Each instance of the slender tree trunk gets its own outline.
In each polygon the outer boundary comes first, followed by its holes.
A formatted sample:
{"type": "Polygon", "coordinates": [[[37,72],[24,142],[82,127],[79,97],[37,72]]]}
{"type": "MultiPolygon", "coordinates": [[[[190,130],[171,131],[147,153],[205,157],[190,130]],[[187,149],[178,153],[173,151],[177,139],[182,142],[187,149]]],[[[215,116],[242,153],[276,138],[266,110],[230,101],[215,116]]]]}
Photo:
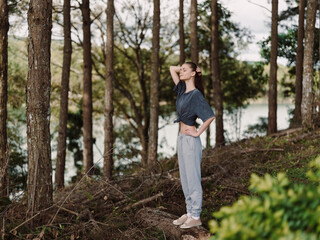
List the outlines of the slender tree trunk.
{"type": "Polygon", "coordinates": [[[272,0],[272,11],[271,42],[271,46],[270,69],[269,89],[268,96],[268,134],[271,134],[277,132],[277,58],[278,52],[277,48],[278,42],[278,0],[272,0]]]}
{"type": "Polygon", "coordinates": [[[212,79],[212,85],[214,93],[214,100],[216,119],[216,146],[218,147],[224,145],[225,143],[223,124],[223,97],[221,87],[220,73],[219,58],[219,48],[218,44],[219,40],[218,23],[218,11],[217,0],[211,0],[211,11],[212,9],[211,18],[211,53],[212,59],[211,63],[212,79]]]}
{"type": "Polygon", "coordinates": [[[107,12],[107,31],[106,54],[106,73],[105,84],[106,82],[105,89],[105,101],[104,103],[105,107],[104,111],[105,117],[104,129],[105,133],[104,148],[104,162],[103,175],[108,179],[112,179],[113,161],[113,113],[114,109],[113,102],[113,93],[114,71],[114,39],[113,20],[115,11],[114,6],[114,0],[108,0],[107,12]]]}
{"type": "Polygon", "coordinates": [[[67,126],[68,104],[69,81],[70,73],[71,58],[72,52],[71,31],[70,8],[70,0],[64,0],[63,10],[64,34],[64,38],[63,63],[61,83],[60,104],[59,134],[58,144],[57,157],[55,177],[56,189],[60,189],[64,187],[64,173],[65,169],[66,149],[66,136],[67,126]]]}
{"type": "Polygon", "coordinates": [[[206,146],[207,150],[209,148],[211,148],[211,140],[210,142],[211,131],[210,126],[209,126],[206,131],[206,146]]]}
{"type": "Polygon", "coordinates": [[[306,24],[305,37],[305,47],[303,61],[303,80],[302,99],[301,110],[302,118],[302,122],[303,126],[308,127],[312,127],[313,125],[312,117],[313,107],[313,74],[314,52],[314,35],[316,15],[317,5],[317,0],[309,0],[307,6],[306,24]]]}
{"type": "Polygon", "coordinates": [[[83,167],[84,173],[88,173],[90,176],[93,172],[93,148],[92,125],[92,68],[91,45],[91,32],[90,27],[91,23],[90,16],[89,0],[83,0],[81,5],[81,9],[83,17],[83,106],[83,141],[84,145],[83,152],[83,167]]]}
{"type": "Polygon", "coordinates": [[[184,0],[179,0],[179,37],[180,55],[180,65],[182,65],[185,61],[185,45],[184,28],[184,8],[183,3],[184,5],[184,0]]]}
{"type": "Polygon", "coordinates": [[[294,120],[294,125],[300,125],[301,123],[301,111],[302,91],[303,69],[303,48],[304,26],[304,19],[306,0],[300,0],[299,3],[299,16],[298,35],[297,44],[296,67],[296,78],[295,99],[295,104],[294,117],[293,122],[294,120]]]}
{"type": "Polygon", "coordinates": [[[142,95],[141,110],[140,110],[142,114],[141,115],[143,120],[141,121],[143,124],[141,128],[140,130],[139,128],[139,137],[141,141],[142,149],[141,153],[142,159],[141,161],[144,168],[147,168],[148,160],[148,137],[150,120],[150,116],[148,108],[148,99],[146,87],[146,83],[144,71],[144,62],[142,57],[143,55],[140,46],[139,47],[135,49],[137,59],[137,63],[139,75],[139,82],[141,89],[142,95]]]}
{"type": "Polygon", "coordinates": [[[33,215],[35,211],[38,211],[52,205],[52,171],[51,158],[50,135],[50,87],[51,83],[50,60],[51,33],[52,23],[52,0],[30,0],[28,14],[28,24],[29,28],[28,45],[28,63],[29,67],[28,74],[26,91],[27,95],[27,136],[28,158],[28,190],[27,195],[29,212],[33,215]]]}
{"type": "Polygon", "coordinates": [[[139,136],[141,143],[142,151],[141,149],[142,166],[143,168],[147,168],[148,166],[148,141],[149,135],[148,137],[147,130],[148,130],[145,125],[143,125],[141,130],[139,136]]]}
{"type": "MultiPolygon", "coordinates": [[[[212,88],[212,81],[208,81],[207,84],[207,86],[205,86],[206,90],[206,98],[210,106],[211,106],[212,101],[210,91],[212,88]]],[[[206,148],[211,148],[211,139],[210,141],[211,133],[211,126],[210,124],[206,131],[206,148]]],[[[210,61],[210,67],[211,65],[212,59],[211,54],[211,52],[209,57],[210,59],[209,63],[210,61]]]]}
{"type": "Polygon", "coordinates": [[[198,64],[198,46],[197,27],[197,0],[191,0],[191,4],[190,23],[190,32],[191,50],[191,61],[195,63],[196,64],[198,64]]]}
{"type": "Polygon", "coordinates": [[[149,132],[148,155],[148,167],[150,168],[156,164],[157,158],[158,132],[159,105],[159,82],[160,78],[159,65],[160,65],[159,60],[159,55],[160,41],[159,37],[160,33],[160,0],[154,0],[153,28],[152,51],[152,61],[151,72],[150,95],[150,119],[149,132]]]}
{"type": "Polygon", "coordinates": [[[7,99],[7,81],[8,59],[8,31],[9,27],[8,16],[8,7],[7,0],[0,0],[0,53],[0,197],[8,196],[8,166],[9,162],[7,152],[7,99]]]}

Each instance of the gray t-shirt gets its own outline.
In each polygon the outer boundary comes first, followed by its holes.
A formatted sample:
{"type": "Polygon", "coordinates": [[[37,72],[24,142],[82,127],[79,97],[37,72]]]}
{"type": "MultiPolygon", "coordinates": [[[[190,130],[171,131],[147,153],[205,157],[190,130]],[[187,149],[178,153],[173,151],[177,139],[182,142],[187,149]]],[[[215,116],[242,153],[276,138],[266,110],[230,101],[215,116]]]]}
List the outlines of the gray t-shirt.
{"type": "Polygon", "coordinates": [[[215,116],[214,112],[204,98],[201,92],[197,88],[186,93],[186,86],[184,81],[180,80],[178,84],[172,89],[178,93],[176,104],[177,114],[178,112],[178,118],[173,122],[179,122],[181,121],[187,125],[194,126],[195,122],[198,117],[204,122],[208,119],[215,116]]]}

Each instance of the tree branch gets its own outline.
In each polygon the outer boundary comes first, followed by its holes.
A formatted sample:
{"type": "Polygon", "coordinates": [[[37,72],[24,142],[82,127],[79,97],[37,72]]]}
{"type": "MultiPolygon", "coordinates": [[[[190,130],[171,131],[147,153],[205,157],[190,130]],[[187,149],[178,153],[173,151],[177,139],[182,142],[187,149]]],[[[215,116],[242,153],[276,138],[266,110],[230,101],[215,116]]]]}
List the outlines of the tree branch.
{"type": "Polygon", "coordinates": [[[260,7],[266,10],[271,13],[271,10],[270,10],[264,6],[253,2],[250,1],[252,0],[247,0],[248,2],[252,4],[260,7]]]}

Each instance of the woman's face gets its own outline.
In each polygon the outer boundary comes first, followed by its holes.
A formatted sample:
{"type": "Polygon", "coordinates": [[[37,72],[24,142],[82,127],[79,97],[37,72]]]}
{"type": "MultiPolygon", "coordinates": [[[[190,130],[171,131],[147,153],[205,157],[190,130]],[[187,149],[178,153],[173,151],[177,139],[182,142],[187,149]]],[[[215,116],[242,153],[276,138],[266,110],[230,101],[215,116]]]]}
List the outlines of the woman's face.
{"type": "Polygon", "coordinates": [[[189,64],[183,64],[180,68],[180,79],[186,81],[184,80],[188,80],[195,76],[195,71],[193,71],[191,67],[190,68],[189,64]]]}

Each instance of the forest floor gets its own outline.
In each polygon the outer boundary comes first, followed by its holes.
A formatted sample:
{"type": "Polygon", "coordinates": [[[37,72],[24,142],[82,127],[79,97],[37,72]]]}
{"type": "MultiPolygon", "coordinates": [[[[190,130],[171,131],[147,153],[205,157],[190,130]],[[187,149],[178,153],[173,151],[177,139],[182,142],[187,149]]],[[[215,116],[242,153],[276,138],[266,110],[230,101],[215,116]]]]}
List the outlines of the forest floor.
{"type": "MultiPolygon", "coordinates": [[[[184,198],[179,179],[177,157],[173,156],[172,158],[161,160],[151,175],[134,166],[129,174],[109,182],[97,177],[84,177],[74,185],[66,187],[63,191],[54,192],[54,204],[51,208],[44,211],[32,219],[26,217],[26,205],[23,199],[9,206],[3,222],[2,235],[7,239],[144,239],[170,239],[161,229],[145,226],[139,219],[135,218],[135,214],[140,208],[148,206],[179,216],[185,212],[184,198]],[[47,224],[36,227],[38,220],[41,216],[47,219],[47,224]],[[30,227],[33,222],[33,228],[30,227]]],[[[248,189],[251,172],[262,176],[267,173],[274,175],[278,172],[285,172],[290,179],[302,183],[306,181],[305,173],[308,169],[308,162],[320,154],[320,129],[309,131],[302,129],[288,129],[272,136],[258,137],[242,140],[223,147],[203,150],[202,171],[203,203],[203,210],[201,216],[204,227],[208,229],[208,222],[212,217],[212,213],[218,210],[223,206],[232,204],[242,195],[251,195],[248,189]]]]}

